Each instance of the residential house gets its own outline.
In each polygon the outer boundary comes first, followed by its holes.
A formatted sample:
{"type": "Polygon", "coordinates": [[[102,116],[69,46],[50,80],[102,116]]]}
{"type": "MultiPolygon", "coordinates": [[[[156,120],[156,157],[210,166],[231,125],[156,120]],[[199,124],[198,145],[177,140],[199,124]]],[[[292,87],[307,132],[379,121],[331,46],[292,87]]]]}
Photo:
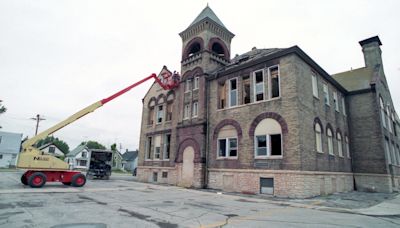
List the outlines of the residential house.
{"type": "Polygon", "coordinates": [[[69,164],[72,169],[88,169],[89,161],[89,150],[86,145],[80,145],[78,146],[67,154],[64,160],[69,164]]]}
{"type": "Polygon", "coordinates": [[[115,150],[117,151],[113,151],[113,160],[112,165],[113,163],[112,168],[114,170],[122,170],[123,168],[123,159],[122,155],[119,151],[115,150]]]}
{"type": "Polygon", "coordinates": [[[4,168],[15,167],[17,162],[18,156],[21,148],[21,144],[22,134],[9,132],[0,131],[0,168],[4,168]]]}
{"type": "Polygon", "coordinates": [[[180,35],[182,39],[181,79],[179,87],[168,91],[162,89],[157,83],[153,83],[143,100],[142,119],[137,173],[139,181],[165,183],[187,187],[220,189],[227,191],[301,198],[354,190],[384,192],[391,192],[399,188],[400,177],[399,118],[394,108],[383,67],[380,47],[382,43],[377,36],[360,41],[366,66],[355,70],[334,75],[330,75],[299,47],[254,49],[231,58],[231,41],[234,36],[211,9],[208,5],[180,35]]]}
{"type": "Polygon", "coordinates": [[[50,143],[43,145],[41,147],[37,148],[42,151],[46,154],[52,155],[58,158],[64,158],[65,156],[65,154],[53,143],[50,143]]]}
{"type": "Polygon", "coordinates": [[[122,163],[123,169],[128,170],[126,171],[132,172],[137,168],[138,156],[138,150],[134,151],[128,151],[128,150],[123,154],[122,155],[123,160],[122,163]]]}

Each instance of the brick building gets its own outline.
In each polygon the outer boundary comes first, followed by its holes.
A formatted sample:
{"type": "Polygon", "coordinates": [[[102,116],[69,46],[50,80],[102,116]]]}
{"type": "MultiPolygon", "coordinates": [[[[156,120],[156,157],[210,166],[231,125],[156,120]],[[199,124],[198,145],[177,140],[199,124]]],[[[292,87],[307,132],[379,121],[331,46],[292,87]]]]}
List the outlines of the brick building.
{"type": "MultiPolygon", "coordinates": [[[[191,24],[180,35],[182,39],[182,53],[180,86],[166,92],[157,83],[153,84],[144,98],[139,153],[138,177],[140,181],[165,183],[187,187],[201,188],[205,187],[229,191],[259,194],[271,194],[284,197],[305,197],[354,190],[389,192],[399,188],[400,168],[400,156],[399,119],[394,109],[383,70],[379,37],[373,37],[360,42],[364,54],[366,67],[334,75],[330,75],[297,46],[286,48],[256,49],[235,57],[230,57],[231,41],[234,36],[224,25],[211,9],[207,6],[191,24]]],[[[168,69],[163,68],[161,74],[168,69]]]]}

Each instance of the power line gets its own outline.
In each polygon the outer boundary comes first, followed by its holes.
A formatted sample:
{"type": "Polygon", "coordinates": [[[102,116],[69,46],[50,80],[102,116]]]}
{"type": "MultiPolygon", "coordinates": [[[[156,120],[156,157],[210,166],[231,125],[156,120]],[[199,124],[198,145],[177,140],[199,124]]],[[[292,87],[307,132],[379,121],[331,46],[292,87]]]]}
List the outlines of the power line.
{"type": "Polygon", "coordinates": [[[37,113],[36,118],[31,118],[31,119],[36,121],[36,126],[35,137],[37,135],[39,124],[40,121],[45,120],[47,119],[45,119],[40,117],[40,114],[38,114],[37,113]]]}

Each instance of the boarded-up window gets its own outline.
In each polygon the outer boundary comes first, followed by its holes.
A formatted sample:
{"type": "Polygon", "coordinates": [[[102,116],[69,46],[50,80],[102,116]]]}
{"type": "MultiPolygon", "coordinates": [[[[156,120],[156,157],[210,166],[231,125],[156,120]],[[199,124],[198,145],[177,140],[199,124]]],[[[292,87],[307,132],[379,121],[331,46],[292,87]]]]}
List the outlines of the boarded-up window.
{"type": "Polygon", "coordinates": [[[243,76],[242,81],[243,90],[242,91],[242,104],[247,104],[251,102],[250,87],[250,77],[248,76],[243,76]]]}
{"type": "Polygon", "coordinates": [[[271,87],[271,94],[270,92],[271,98],[279,97],[280,95],[280,83],[279,72],[278,67],[271,67],[273,68],[269,68],[270,73],[271,87]]]}
{"type": "Polygon", "coordinates": [[[150,107],[152,108],[149,108],[148,117],[148,124],[151,125],[155,122],[153,121],[154,115],[154,107],[150,107]]]}
{"type": "Polygon", "coordinates": [[[171,121],[172,119],[172,103],[167,103],[167,110],[166,110],[167,112],[166,121],[171,121]]]}
{"type": "Polygon", "coordinates": [[[222,84],[218,84],[218,91],[219,101],[218,108],[222,109],[225,108],[226,102],[226,91],[225,82],[222,84]]]}

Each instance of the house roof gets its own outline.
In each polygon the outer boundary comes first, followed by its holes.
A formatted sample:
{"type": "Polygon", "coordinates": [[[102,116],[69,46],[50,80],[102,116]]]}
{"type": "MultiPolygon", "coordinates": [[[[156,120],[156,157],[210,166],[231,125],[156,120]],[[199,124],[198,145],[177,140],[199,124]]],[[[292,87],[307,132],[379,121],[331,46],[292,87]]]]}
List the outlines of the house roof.
{"type": "Polygon", "coordinates": [[[208,18],[215,22],[219,25],[226,29],[225,25],[222,22],[216,15],[211,8],[207,5],[195,19],[189,26],[190,27],[203,20],[204,19],[208,18]]]}
{"type": "Polygon", "coordinates": [[[128,151],[123,154],[122,155],[123,160],[126,161],[134,160],[137,156],[138,155],[138,151],[128,151]]]}
{"type": "Polygon", "coordinates": [[[69,157],[74,157],[79,153],[85,149],[88,150],[88,147],[87,149],[86,144],[82,145],[80,145],[78,146],[67,154],[66,156],[69,157]]]}
{"type": "Polygon", "coordinates": [[[371,88],[371,84],[374,76],[374,71],[370,68],[364,67],[362,68],[356,69],[336,74],[332,75],[332,77],[342,85],[346,90],[350,91],[354,91],[367,89],[371,88]]]}
{"type": "Polygon", "coordinates": [[[236,67],[236,66],[247,63],[265,56],[267,56],[277,52],[284,49],[278,48],[262,49],[258,49],[254,47],[252,50],[247,52],[240,55],[236,55],[231,61],[231,63],[226,66],[225,70],[236,67]]]}
{"type": "Polygon", "coordinates": [[[40,150],[41,150],[47,147],[52,145],[56,147],[61,151],[59,147],[55,144],[52,142],[45,144],[38,148],[40,150]]]}

